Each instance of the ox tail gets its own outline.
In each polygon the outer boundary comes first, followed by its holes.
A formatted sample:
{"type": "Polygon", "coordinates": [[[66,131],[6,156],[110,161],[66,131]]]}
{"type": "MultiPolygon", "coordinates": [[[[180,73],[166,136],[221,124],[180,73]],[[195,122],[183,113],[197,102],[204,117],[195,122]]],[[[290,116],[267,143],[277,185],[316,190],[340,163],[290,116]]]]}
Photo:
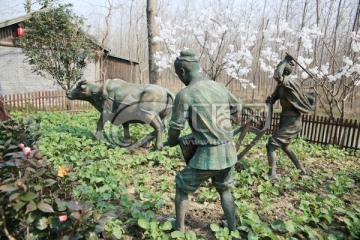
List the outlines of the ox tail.
{"type": "Polygon", "coordinates": [[[167,92],[167,105],[168,107],[166,108],[172,108],[173,106],[174,101],[175,97],[173,93],[168,91],[167,92]]]}
{"type": "Polygon", "coordinates": [[[167,99],[166,110],[170,109],[171,112],[174,103],[175,97],[173,93],[169,91],[167,91],[167,99]]]}
{"type": "Polygon", "coordinates": [[[163,111],[159,113],[160,118],[163,119],[165,118],[171,113],[175,97],[174,94],[167,90],[167,94],[166,105],[163,111]]]}

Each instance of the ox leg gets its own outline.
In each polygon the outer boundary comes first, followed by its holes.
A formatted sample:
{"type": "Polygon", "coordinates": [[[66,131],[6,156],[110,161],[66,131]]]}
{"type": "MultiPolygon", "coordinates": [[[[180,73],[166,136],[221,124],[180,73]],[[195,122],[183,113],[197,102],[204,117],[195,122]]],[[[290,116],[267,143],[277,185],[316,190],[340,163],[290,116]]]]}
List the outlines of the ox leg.
{"type": "Polygon", "coordinates": [[[123,123],[124,136],[122,140],[123,142],[127,143],[131,143],[131,140],[129,127],[129,123],[123,123]]]}
{"type": "Polygon", "coordinates": [[[96,139],[100,140],[104,139],[103,130],[104,125],[102,113],[97,123],[97,127],[95,135],[96,139]]]}
{"type": "Polygon", "coordinates": [[[158,149],[162,149],[163,147],[163,135],[164,133],[163,122],[158,115],[154,117],[152,123],[151,121],[150,125],[154,130],[156,135],[155,148],[158,149]]]}
{"type": "Polygon", "coordinates": [[[166,130],[166,123],[165,119],[163,119],[161,120],[162,124],[162,128],[164,134],[166,130]]]}

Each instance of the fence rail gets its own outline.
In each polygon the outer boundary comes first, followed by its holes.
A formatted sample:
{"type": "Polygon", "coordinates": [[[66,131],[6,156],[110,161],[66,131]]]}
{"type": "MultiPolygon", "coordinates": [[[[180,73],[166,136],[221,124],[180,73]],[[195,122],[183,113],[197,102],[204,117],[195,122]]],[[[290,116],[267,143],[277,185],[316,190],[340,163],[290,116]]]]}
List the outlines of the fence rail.
{"type": "Polygon", "coordinates": [[[18,94],[13,94],[5,95],[4,98],[5,103],[9,112],[16,110],[20,110],[25,112],[42,111],[55,111],[70,110],[75,111],[80,110],[91,109],[93,108],[91,104],[85,101],[73,100],[68,100],[66,97],[66,92],[61,90],[59,91],[48,91],[34,92],[18,94]]]}
{"type": "MultiPolygon", "coordinates": [[[[328,117],[311,115],[302,115],[303,128],[298,136],[303,137],[312,143],[323,145],[332,144],[344,149],[355,150],[355,151],[360,149],[360,124],[357,120],[341,119],[332,119],[328,117]]],[[[36,111],[59,111],[68,110],[66,105],[69,105],[71,111],[79,111],[89,109],[94,109],[90,103],[84,101],[72,100],[71,101],[66,98],[65,91],[45,91],[41,92],[5,95],[4,100],[9,112],[16,110],[20,110],[28,113],[36,111]]],[[[243,119],[251,116],[254,120],[252,125],[262,129],[267,113],[262,111],[253,111],[252,113],[244,112],[243,119]]],[[[267,133],[271,134],[278,126],[280,118],[280,113],[274,113],[271,125],[267,133]]]]}

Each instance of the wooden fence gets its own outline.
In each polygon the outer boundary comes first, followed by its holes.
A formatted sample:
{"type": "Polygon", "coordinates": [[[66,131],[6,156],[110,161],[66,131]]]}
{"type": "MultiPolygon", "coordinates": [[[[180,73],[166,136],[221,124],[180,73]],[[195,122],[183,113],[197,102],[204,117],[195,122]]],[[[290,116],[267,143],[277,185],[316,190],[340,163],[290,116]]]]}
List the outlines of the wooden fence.
{"type": "Polygon", "coordinates": [[[46,91],[36,92],[17,94],[10,94],[4,96],[5,103],[9,112],[16,110],[21,111],[27,112],[40,111],[60,111],[67,110],[76,111],[88,109],[93,109],[92,105],[86,101],[74,100],[68,100],[66,97],[66,92],[62,90],[58,91],[46,91]],[[69,109],[66,107],[69,106],[69,109]]]}
{"type": "MultiPolygon", "coordinates": [[[[360,123],[358,120],[350,119],[339,119],[341,118],[332,119],[328,117],[323,116],[307,115],[302,115],[302,131],[298,135],[299,137],[303,137],[309,142],[322,145],[322,146],[329,145],[329,144],[338,146],[342,149],[354,150],[355,152],[360,149],[360,123]]],[[[261,129],[264,123],[268,113],[264,112],[255,111],[250,114],[249,113],[243,114],[243,119],[250,117],[254,118],[253,126],[261,129]]],[[[267,134],[272,134],[278,127],[280,120],[280,113],[274,113],[272,119],[270,127],[267,131],[267,134]]]]}
{"type": "MultiPolygon", "coordinates": [[[[298,136],[303,137],[312,143],[323,145],[332,144],[344,149],[355,150],[355,151],[360,149],[360,124],[357,120],[339,119],[332,119],[324,116],[304,115],[302,116],[303,128],[298,136]]],[[[68,100],[65,95],[65,91],[45,91],[47,92],[42,92],[18,94],[5,95],[4,100],[9,112],[16,110],[19,110],[27,112],[42,111],[62,111],[67,110],[67,104],[69,104],[71,111],[80,111],[88,109],[94,109],[92,105],[85,101],[73,100],[68,100]]],[[[242,115],[244,119],[250,115],[252,116],[254,120],[253,125],[261,129],[267,114],[267,113],[259,111],[255,111],[250,114],[247,112],[242,115]]],[[[274,113],[271,125],[267,133],[270,134],[276,129],[279,123],[280,115],[279,113],[274,113]]]]}

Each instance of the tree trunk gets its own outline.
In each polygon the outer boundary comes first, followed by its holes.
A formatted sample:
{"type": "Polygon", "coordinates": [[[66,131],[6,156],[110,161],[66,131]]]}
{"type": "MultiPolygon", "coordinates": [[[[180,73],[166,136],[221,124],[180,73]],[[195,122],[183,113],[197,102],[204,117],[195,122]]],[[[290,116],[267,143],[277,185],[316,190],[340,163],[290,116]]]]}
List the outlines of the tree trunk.
{"type": "Polygon", "coordinates": [[[154,56],[156,52],[160,51],[160,44],[154,41],[154,37],[159,35],[159,30],[155,20],[155,18],[157,15],[157,0],[147,0],[147,17],[148,37],[148,49],[149,57],[148,55],[149,61],[149,83],[152,84],[157,84],[159,80],[159,75],[158,68],[155,63],[154,56]]]}
{"type": "MultiPolygon", "coordinates": [[[[319,28],[320,25],[320,12],[321,0],[316,0],[316,23],[319,28]]],[[[319,41],[315,40],[314,47],[314,56],[315,62],[317,62],[318,56],[317,57],[318,46],[318,42],[319,41]]],[[[318,114],[318,98],[316,95],[315,100],[314,115],[317,116],[318,114]]],[[[315,79],[311,79],[313,80],[313,89],[316,93],[317,91],[317,82],[315,79]]]]}
{"type": "MultiPolygon", "coordinates": [[[[301,26],[300,27],[299,31],[303,31],[301,30],[303,29],[305,25],[305,21],[307,10],[308,0],[305,0],[302,16],[301,26]]],[[[299,56],[300,54],[301,40],[301,36],[298,42],[296,53],[296,56],[299,56]]]]}
{"type": "Polygon", "coordinates": [[[0,96],[0,122],[5,121],[11,119],[11,118],[6,108],[4,99],[0,96]]]}

